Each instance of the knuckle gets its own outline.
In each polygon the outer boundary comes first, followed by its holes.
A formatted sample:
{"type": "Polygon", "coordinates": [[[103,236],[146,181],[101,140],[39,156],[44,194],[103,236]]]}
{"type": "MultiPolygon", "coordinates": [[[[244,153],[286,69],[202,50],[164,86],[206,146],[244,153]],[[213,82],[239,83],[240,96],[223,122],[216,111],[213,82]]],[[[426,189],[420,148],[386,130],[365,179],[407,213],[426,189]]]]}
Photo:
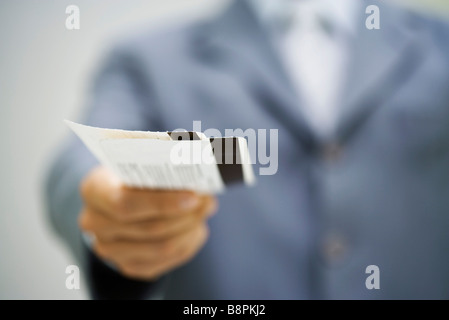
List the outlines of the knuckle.
{"type": "Polygon", "coordinates": [[[203,204],[195,213],[198,218],[202,220],[203,220],[215,214],[217,210],[218,202],[214,197],[208,197],[203,200],[203,204]]]}
{"type": "Polygon", "coordinates": [[[199,197],[192,193],[181,192],[177,193],[169,192],[171,193],[163,193],[157,200],[157,207],[162,216],[168,216],[175,213],[188,212],[194,210],[199,205],[200,201],[199,197]]]}

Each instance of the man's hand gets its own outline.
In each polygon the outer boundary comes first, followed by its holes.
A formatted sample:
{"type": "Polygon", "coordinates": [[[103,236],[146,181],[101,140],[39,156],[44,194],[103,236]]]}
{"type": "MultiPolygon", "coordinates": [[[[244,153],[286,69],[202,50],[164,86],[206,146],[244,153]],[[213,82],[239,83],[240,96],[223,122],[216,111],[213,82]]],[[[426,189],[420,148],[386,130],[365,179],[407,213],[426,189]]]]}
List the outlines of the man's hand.
{"type": "Polygon", "coordinates": [[[81,229],[96,236],[93,249],[98,256],[115,264],[121,273],[129,277],[142,280],[154,280],[171,270],[187,262],[199,251],[206,241],[208,234],[207,219],[216,211],[217,203],[214,197],[201,195],[186,191],[166,191],[133,189],[122,186],[110,172],[103,167],[98,167],[90,172],[82,182],[81,189],[84,205],[79,221],[81,229]]]}

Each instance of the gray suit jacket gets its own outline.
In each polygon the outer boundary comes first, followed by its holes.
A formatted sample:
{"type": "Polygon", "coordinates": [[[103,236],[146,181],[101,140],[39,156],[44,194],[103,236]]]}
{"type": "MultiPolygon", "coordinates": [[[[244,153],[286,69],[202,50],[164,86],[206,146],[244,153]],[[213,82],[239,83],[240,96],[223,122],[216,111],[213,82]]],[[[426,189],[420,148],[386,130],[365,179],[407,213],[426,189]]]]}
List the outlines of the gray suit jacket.
{"type": "Polygon", "coordinates": [[[188,264],[172,272],[156,283],[129,281],[106,267],[83,247],[76,221],[81,205],[78,189],[79,181],[97,162],[75,136],[68,141],[50,170],[47,186],[48,203],[51,221],[84,265],[94,297],[147,298],[162,292],[166,298],[240,299],[377,298],[449,298],[449,28],[444,24],[374,1],[365,4],[377,4],[381,10],[381,30],[366,30],[364,9],[359,15],[359,33],[351,47],[351,63],[336,137],[328,142],[320,140],[302,115],[299,94],[294,92],[269,40],[245,1],[235,1],[225,12],[211,20],[175,27],[156,33],[145,32],[123,41],[111,52],[96,80],[83,123],[110,128],[152,130],[191,129],[193,120],[201,120],[203,128],[232,128],[279,129],[279,170],[274,176],[259,176],[256,188],[235,186],[219,197],[220,207],[218,214],[210,221],[211,237],[202,251],[188,264]],[[367,290],[365,268],[376,264],[380,270],[380,290],[367,290]]]}

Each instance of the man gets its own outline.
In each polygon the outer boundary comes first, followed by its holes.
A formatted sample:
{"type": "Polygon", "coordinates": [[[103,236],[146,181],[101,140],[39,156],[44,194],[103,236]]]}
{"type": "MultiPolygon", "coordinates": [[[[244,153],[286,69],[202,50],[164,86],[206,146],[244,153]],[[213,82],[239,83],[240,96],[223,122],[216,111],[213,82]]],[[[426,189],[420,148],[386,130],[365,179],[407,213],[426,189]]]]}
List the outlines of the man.
{"type": "Polygon", "coordinates": [[[449,62],[448,29],[446,25],[378,1],[241,1],[234,1],[224,13],[214,19],[150,34],[145,33],[124,41],[113,50],[96,80],[84,123],[101,127],[134,130],[171,130],[175,128],[191,128],[193,120],[201,120],[203,128],[279,129],[279,167],[276,175],[260,176],[256,187],[233,186],[217,198],[185,191],[133,190],[122,186],[111,173],[99,166],[79,140],[73,138],[55,162],[48,180],[48,201],[52,222],[84,265],[93,298],[242,299],[449,298],[449,199],[447,195],[449,183],[449,62]],[[367,30],[365,9],[373,3],[380,8],[380,30],[367,30]],[[78,221],[84,234],[93,235],[93,243],[84,242],[78,221]],[[365,272],[376,265],[377,281],[365,272]]]}

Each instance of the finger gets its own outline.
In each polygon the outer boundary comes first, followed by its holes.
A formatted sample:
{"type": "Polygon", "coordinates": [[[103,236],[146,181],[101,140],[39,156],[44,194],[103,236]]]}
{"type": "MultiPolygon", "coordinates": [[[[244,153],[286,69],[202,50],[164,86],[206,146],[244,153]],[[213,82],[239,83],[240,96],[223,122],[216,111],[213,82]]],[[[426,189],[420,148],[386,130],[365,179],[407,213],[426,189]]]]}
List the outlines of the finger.
{"type": "Polygon", "coordinates": [[[191,260],[195,255],[204,245],[208,237],[208,229],[204,225],[202,231],[196,234],[192,244],[183,248],[178,254],[168,258],[154,261],[139,260],[127,261],[119,263],[118,266],[119,270],[126,276],[136,279],[143,280],[155,280],[166,273],[183,264],[191,260]]]}
{"type": "Polygon", "coordinates": [[[196,208],[200,205],[200,198],[196,193],[189,191],[167,191],[143,189],[133,189],[125,187],[119,183],[115,177],[108,171],[101,167],[95,170],[82,182],[81,189],[82,196],[87,205],[97,209],[108,214],[114,219],[124,222],[128,222],[139,221],[151,218],[163,218],[181,215],[196,208]]]}
{"type": "Polygon", "coordinates": [[[205,198],[203,198],[203,202],[204,204],[202,208],[203,209],[200,213],[200,216],[203,218],[208,218],[215,214],[217,212],[218,208],[218,202],[216,198],[211,196],[205,196],[205,198]]]}
{"type": "Polygon", "coordinates": [[[182,232],[201,220],[197,214],[191,213],[181,216],[177,218],[159,219],[150,220],[142,222],[126,224],[118,222],[104,214],[89,208],[84,208],[79,219],[79,225],[83,231],[95,234],[97,238],[107,241],[128,240],[132,241],[139,240],[153,240],[165,238],[182,232]]]}
{"type": "Polygon", "coordinates": [[[139,223],[135,223],[126,225],[112,226],[108,231],[109,234],[117,239],[140,241],[151,240],[164,240],[186,232],[192,229],[197,225],[204,222],[204,220],[211,216],[217,210],[217,201],[211,197],[207,197],[203,202],[202,206],[195,212],[191,212],[181,217],[163,219],[151,220],[139,223]]]}
{"type": "Polygon", "coordinates": [[[99,232],[106,231],[112,228],[112,227],[118,223],[106,215],[100,212],[89,207],[84,207],[81,212],[78,221],[80,227],[83,231],[92,232],[99,232]]]}
{"type": "Polygon", "coordinates": [[[137,259],[152,260],[167,259],[178,254],[187,246],[195,245],[195,240],[198,236],[198,234],[204,232],[205,224],[202,224],[195,227],[195,228],[184,233],[168,239],[160,241],[131,241],[127,240],[111,241],[104,241],[100,239],[96,239],[94,246],[94,251],[102,258],[116,262],[121,261],[133,260],[137,259]]]}
{"type": "Polygon", "coordinates": [[[203,221],[195,214],[189,214],[183,217],[170,219],[162,219],[130,225],[127,225],[109,229],[108,233],[112,238],[117,240],[140,241],[162,241],[174,237],[179,234],[183,234],[192,228],[203,221]]]}
{"type": "Polygon", "coordinates": [[[162,240],[185,232],[193,228],[195,224],[201,223],[205,219],[212,215],[217,210],[217,201],[212,197],[206,197],[202,205],[196,212],[192,212],[180,217],[163,219],[155,219],[142,222],[126,224],[120,223],[97,211],[88,208],[84,208],[79,219],[79,223],[82,230],[93,233],[97,236],[96,237],[105,241],[121,240],[132,240],[136,241],[155,240],[162,240]]]}

